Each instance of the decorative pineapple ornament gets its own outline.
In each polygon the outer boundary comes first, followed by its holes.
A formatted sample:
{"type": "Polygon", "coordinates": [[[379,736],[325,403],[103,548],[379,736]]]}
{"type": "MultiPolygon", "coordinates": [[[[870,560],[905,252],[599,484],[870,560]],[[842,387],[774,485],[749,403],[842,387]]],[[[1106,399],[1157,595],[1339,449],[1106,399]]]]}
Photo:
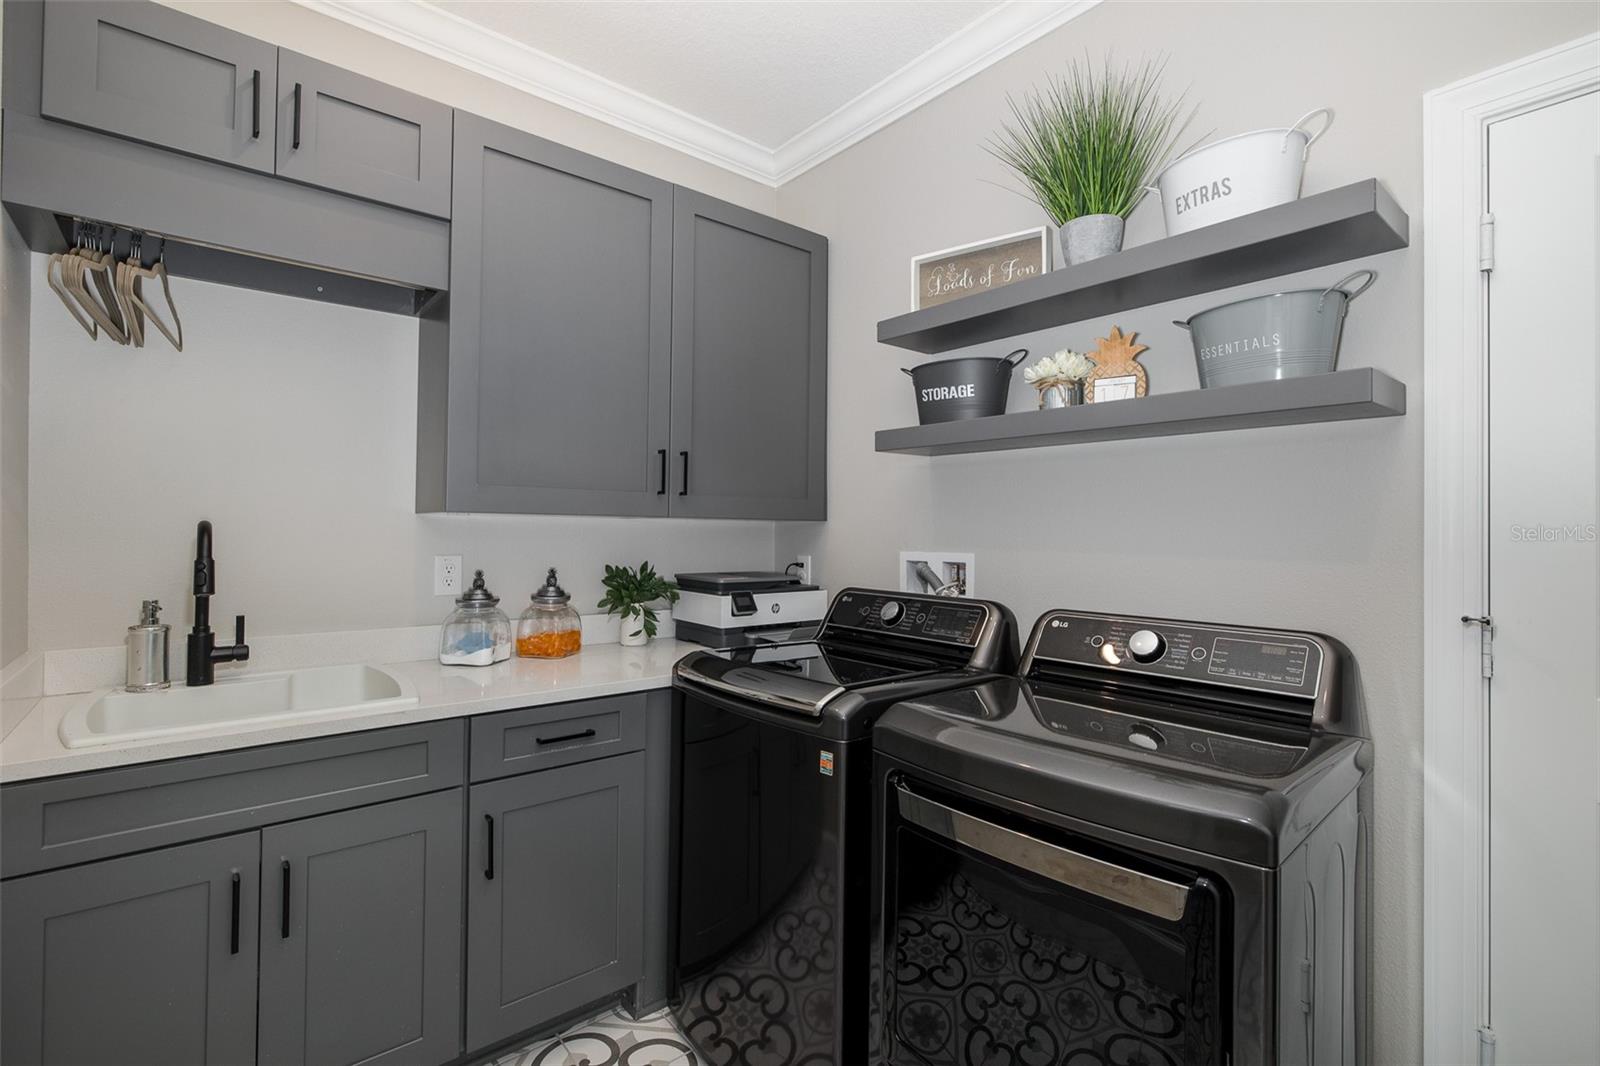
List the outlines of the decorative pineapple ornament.
{"type": "Polygon", "coordinates": [[[1097,339],[1097,350],[1091,355],[1096,365],[1085,380],[1085,400],[1090,403],[1099,401],[1131,397],[1144,397],[1147,393],[1147,376],[1145,368],[1136,361],[1138,354],[1148,350],[1148,346],[1134,343],[1137,333],[1124,335],[1118,327],[1114,326],[1108,337],[1097,339]],[[1107,386],[1105,396],[1097,395],[1101,382],[1107,386]]]}

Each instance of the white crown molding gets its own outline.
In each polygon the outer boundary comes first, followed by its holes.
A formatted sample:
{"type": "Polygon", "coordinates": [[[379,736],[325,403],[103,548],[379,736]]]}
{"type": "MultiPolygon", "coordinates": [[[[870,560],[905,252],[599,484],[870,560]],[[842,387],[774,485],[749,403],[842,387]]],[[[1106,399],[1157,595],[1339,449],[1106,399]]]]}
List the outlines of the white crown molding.
{"type": "Polygon", "coordinates": [[[939,44],[783,144],[768,147],[421,0],[295,0],[302,6],[770,186],[781,185],[1095,6],[1101,0],[1011,0],[939,44]]]}
{"type": "Polygon", "coordinates": [[[772,185],[772,150],[699,118],[449,12],[423,0],[295,0],[302,6],[372,33],[765,184],[772,185]]]}
{"type": "Polygon", "coordinates": [[[1018,50],[1097,6],[1102,0],[1008,0],[988,14],[949,37],[779,147],[774,153],[772,183],[781,185],[886,126],[1018,50]]]}

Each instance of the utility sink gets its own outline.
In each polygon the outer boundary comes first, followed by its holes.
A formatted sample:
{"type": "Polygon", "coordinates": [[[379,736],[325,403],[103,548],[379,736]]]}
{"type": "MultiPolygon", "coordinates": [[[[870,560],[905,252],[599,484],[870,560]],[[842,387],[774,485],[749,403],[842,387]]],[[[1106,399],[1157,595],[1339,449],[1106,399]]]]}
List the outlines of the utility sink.
{"type": "Polygon", "coordinates": [[[138,693],[112,689],[90,695],[66,713],[59,728],[60,739],[69,748],[218,731],[261,728],[302,719],[377,714],[409,709],[419,702],[412,686],[378,667],[363,665],[345,665],[231,677],[203,687],[175,686],[166,690],[138,693]]]}

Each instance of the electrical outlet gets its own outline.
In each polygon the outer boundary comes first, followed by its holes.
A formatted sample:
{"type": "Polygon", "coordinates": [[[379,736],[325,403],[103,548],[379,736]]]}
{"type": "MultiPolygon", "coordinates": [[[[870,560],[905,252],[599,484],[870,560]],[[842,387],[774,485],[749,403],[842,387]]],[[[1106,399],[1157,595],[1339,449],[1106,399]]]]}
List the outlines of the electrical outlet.
{"type": "Polygon", "coordinates": [[[793,571],[798,577],[802,584],[814,584],[812,555],[796,555],[797,568],[793,571]]]}
{"type": "Polygon", "coordinates": [[[433,592],[435,596],[457,596],[461,593],[462,557],[458,555],[435,555],[434,560],[434,571],[433,592]]]}
{"type": "Polygon", "coordinates": [[[968,597],[975,596],[975,554],[968,552],[910,550],[899,553],[900,590],[905,592],[921,594],[933,593],[920,571],[918,564],[925,564],[938,579],[938,587],[949,587],[954,595],[968,597]]]}

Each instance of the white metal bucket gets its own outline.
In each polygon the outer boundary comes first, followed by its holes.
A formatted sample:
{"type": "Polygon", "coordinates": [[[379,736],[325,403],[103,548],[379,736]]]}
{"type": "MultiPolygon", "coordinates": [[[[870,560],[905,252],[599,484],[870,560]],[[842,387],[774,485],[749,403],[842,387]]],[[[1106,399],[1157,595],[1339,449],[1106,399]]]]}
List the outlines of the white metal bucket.
{"type": "Polygon", "coordinates": [[[1169,164],[1158,176],[1155,191],[1162,204],[1167,234],[1173,236],[1298,199],[1309,147],[1330,127],[1334,115],[1330,108],[1316,108],[1288,128],[1273,128],[1239,134],[1195,149],[1169,164]],[[1320,115],[1325,121],[1313,134],[1300,128],[1320,115]]]}

